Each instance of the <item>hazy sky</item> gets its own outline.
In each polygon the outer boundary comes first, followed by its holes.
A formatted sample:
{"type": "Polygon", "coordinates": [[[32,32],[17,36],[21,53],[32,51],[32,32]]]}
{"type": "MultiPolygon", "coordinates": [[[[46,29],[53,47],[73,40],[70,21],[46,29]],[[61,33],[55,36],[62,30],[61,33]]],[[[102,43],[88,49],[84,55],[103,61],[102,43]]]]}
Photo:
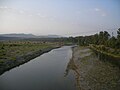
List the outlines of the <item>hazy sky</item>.
{"type": "Polygon", "coordinates": [[[73,35],[73,36],[80,35],[92,34],[98,32],[102,30],[109,30],[107,31],[114,30],[120,28],[120,0],[0,0],[0,34],[7,33],[31,33],[37,35],[41,35],[54,34],[66,36],[73,35]]]}

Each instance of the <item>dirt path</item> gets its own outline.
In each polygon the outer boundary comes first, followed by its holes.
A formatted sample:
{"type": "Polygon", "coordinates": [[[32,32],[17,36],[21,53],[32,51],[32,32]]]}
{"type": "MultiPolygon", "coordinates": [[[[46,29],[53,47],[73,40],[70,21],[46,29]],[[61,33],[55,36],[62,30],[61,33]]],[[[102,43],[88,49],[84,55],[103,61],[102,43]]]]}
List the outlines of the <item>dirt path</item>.
{"type": "Polygon", "coordinates": [[[70,61],[68,65],[68,68],[66,70],[66,75],[69,70],[74,70],[75,78],[76,82],[76,86],[78,90],[120,90],[120,69],[117,67],[108,62],[104,62],[98,59],[97,57],[89,48],[85,47],[76,47],[74,48],[73,49],[73,56],[70,61]]]}

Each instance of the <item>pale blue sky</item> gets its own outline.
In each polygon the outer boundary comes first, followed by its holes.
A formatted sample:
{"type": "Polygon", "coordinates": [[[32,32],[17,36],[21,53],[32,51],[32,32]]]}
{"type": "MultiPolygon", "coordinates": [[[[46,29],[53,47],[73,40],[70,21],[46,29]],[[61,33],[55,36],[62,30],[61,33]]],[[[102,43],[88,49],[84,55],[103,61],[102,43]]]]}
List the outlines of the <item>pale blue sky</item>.
{"type": "Polygon", "coordinates": [[[85,35],[92,34],[98,32],[102,30],[108,30],[108,31],[112,30],[112,31],[118,28],[120,28],[120,0],[0,0],[0,33],[31,33],[37,35],[41,35],[54,34],[66,36],[73,35],[73,36],[80,35],[85,35]]]}

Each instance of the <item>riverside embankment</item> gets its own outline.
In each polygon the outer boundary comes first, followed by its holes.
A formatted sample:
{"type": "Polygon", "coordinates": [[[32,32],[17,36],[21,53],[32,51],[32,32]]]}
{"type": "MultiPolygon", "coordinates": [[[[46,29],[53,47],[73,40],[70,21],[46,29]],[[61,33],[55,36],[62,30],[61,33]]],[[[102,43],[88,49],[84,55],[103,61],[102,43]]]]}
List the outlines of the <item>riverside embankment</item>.
{"type": "Polygon", "coordinates": [[[64,77],[65,70],[70,59],[72,55],[72,53],[71,46],[63,46],[60,48],[54,49],[47,53],[43,54],[42,55],[37,57],[26,63],[12,69],[6,72],[0,76],[0,90],[76,90],[75,86],[74,85],[74,77],[72,72],[66,77],[64,77]]]}
{"type": "Polygon", "coordinates": [[[111,63],[100,59],[99,58],[91,49],[88,48],[90,47],[75,47],[73,48],[73,52],[72,56],[73,56],[70,61],[66,70],[66,73],[70,72],[70,70],[74,71],[76,84],[75,82],[75,84],[78,89],[79,90],[120,90],[120,71],[119,67],[118,67],[111,63]]]}
{"type": "Polygon", "coordinates": [[[4,72],[13,68],[27,62],[43,54],[44,53],[46,53],[52,50],[53,49],[61,47],[59,46],[57,47],[45,48],[45,49],[32,52],[30,52],[24,55],[17,56],[15,60],[6,60],[0,67],[0,74],[4,73],[4,72]]]}
{"type": "Polygon", "coordinates": [[[13,68],[27,62],[43,54],[44,53],[46,53],[52,50],[53,49],[61,47],[59,46],[55,46],[53,47],[45,48],[41,50],[41,49],[33,52],[29,52],[23,55],[16,56],[14,60],[8,60],[10,59],[6,60],[5,59],[5,63],[4,61],[0,66],[0,74],[4,73],[4,72],[13,68]]]}
{"type": "Polygon", "coordinates": [[[31,41],[13,41],[9,42],[11,41],[7,42],[8,41],[4,42],[0,42],[0,74],[1,74],[10,69],[20,65],[27,62],[36,57],[44,53],[51,51],[53,49],[61,47],[64,44],[58,43],[52,43],[48,42],[46,43],[31,41]]]}
{"type": "Polygon", "coordinates": [[[99,58],[100,59],[106,61],[107,61],[118,66],[119,68],[120,66],[120,50],[119,49],[115,50],[117,49],[111,49],[113,48],[106,47],[102,45],[89,45],[89,46],[95,53],[99,58]]]}

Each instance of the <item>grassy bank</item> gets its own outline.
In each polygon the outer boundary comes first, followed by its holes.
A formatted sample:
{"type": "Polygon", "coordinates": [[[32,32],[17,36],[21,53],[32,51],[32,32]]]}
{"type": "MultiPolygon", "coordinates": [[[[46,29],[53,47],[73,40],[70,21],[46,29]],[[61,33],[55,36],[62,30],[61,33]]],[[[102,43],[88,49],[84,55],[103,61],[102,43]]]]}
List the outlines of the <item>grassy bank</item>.
{"type": "Polygon", "coordinates": [[[29,61],[30,60],[40,55],[49,51],[53,49],[61,46],[63,44],[59,43],[52,43],[48,42],[46,43],[41,42],[27,41],[15,41],[17,42],[13,41],[15,42],[0,42],[0,74],[1,74],[7,70],[8,70],[19,65],[29,61]]]}
{"type": "Polygon", "coordinates": [[[107,47],[106,47],[103,45],[91,45],[93,44],[89,45],[90,48],[97,51],[98,52],[99,52],[112,57],[119,58],[120,60],[120,50],[119,49],[115,49],[107,47]]]}
{"type": "Polygon", "coordinates": [[[102,45],[90,45],[89,47],[98,55],[99,59],[105,60],[111,62],[111,63],[116,65],[120,67],[120,51],[118,48],[117,50],[112,48],[106,47],[102,45]]]}

